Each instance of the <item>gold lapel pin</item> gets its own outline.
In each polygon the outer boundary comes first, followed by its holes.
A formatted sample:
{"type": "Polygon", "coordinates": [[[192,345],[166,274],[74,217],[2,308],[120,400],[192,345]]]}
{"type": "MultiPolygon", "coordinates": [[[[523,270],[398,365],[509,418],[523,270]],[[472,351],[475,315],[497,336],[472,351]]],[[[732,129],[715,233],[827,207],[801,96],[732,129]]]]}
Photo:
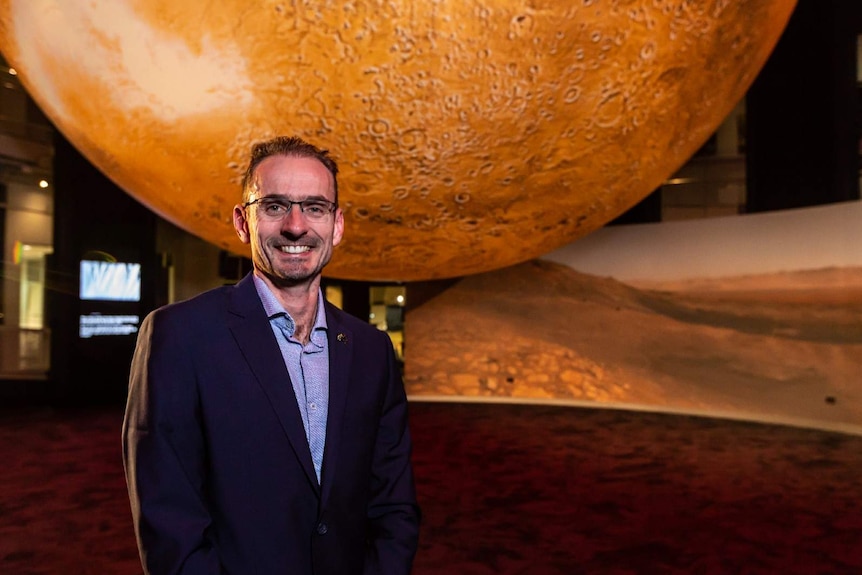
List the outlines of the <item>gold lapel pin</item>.
{"type": "Polygon", "coordinates": [[[338,333],[337,335],[337,339],[339,342],[346,343],[348,339],[346,335],[343,333],[338,333]]]}

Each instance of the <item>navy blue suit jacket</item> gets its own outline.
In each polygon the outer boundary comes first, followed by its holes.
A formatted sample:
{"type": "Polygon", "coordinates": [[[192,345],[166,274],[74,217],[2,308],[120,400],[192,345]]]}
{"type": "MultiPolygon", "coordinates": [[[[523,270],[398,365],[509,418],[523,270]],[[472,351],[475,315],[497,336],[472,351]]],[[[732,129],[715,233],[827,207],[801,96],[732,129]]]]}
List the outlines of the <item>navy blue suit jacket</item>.
{"type": "Polygon", "coordinates": [[[250,275],[235,286],[217,288],[189,300],[157,309],[143,320],[131,368],[129,393],[123,430],[123,454],[136,534],[145,570],[149,575],[194,574],[398,575],[408,573],[417,547],[419,519],[412,474],[406,396],[388,335],[326,303],[330,365],[330,398],[321,482],[319,486],[288,372],[250,275]]]}

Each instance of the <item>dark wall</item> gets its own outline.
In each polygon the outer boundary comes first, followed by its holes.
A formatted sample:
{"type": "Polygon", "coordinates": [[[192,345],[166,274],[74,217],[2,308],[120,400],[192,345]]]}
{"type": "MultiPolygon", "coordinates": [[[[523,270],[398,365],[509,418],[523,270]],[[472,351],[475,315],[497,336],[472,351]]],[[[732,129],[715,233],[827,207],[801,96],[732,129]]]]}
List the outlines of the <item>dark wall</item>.
{"type": "Polygon", "coordinates": [[[653,223],[662,221],[662,195],[661,187],[651,193],[638,203],[606,225],[610,226],[643,223],[653,223]]]}
{"type": "Polygon", "coordinates": [[[368,321],[370,310],[370,289],[373,283],[365,281],[356,281],[335,279],[324,277],[320,285],[325,289],[327,285],[337,286],[341,288],[342,298],[341,306],[344,311],[358,318],[368,321]]]}
{"type": "Polygon", "coordinates": [[[747,119],[746,146],[748,211],[753,212],[804,207],[859,199],[860,94],[857,86],[856,37],[862,30],[862,3],[858,0],[799,0],[786,29],[767,63],[749,91],[746,99],[747,119]]]}
{"type": "Polygon", "coordinates": [[[164,301],[166,281],[155,248],[156,216],[128,195],[89,163],[64,137],[58,135],[55,144],[54,179],[55,183],[54,252],[48,263],[46,304],[52,345],[49,379],[55,400],[87,404],[124,401],[127,390],[128,371],[137,334],[79,337],[79,319],[82,314],[94,313],[143,316],[164,301]],[[109,257],[121,262],[141,262],[141,300],[137,302],[99,302],[83,301],[79,298],[80,262],[85,257],[109,257]]]}

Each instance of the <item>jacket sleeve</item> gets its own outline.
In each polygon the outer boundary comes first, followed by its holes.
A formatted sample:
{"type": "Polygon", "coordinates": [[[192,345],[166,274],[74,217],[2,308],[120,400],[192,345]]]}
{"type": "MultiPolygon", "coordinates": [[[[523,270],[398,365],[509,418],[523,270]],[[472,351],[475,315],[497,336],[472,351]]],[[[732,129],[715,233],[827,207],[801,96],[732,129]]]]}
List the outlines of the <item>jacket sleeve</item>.
{"type": "Polygon", "coordinates": [[[122,432],[124,465],[138,547],[146,575],[201,575],[222,573],[218,553],[209,532],[211,520],[204,494],[205,474],[205,448],[197,398],[195,375],[188,350],[189,337],[182,337],[182,331],[161,325],[162,312],[156,311],[147,316],[142,324],[131,366],[128,398],[122,432]]]}
{"type": "Polygon", "coordinates": [[[366,556],[364,575],[406,575],[410,573],[417,548],[420,519],[420,512],[416,499],[411,460],[412,445],[408,425],[408,405],[400,372],[395,361],[394,351],[388,337],[382,333],[387,347],[388,378],[386,391],[373,458],[371,496],[368,507],[368,518],[370,529],[370,540],[366,556]]]}

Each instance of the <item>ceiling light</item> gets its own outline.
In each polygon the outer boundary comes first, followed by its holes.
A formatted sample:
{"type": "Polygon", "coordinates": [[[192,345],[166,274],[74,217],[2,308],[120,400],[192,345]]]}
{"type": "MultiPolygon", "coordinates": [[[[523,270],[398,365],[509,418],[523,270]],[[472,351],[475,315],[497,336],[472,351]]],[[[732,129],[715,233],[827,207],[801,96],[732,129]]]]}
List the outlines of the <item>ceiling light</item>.
{"type": "Polygon", "coordinates": [[[47,188],[49,187],[49,183],[45,180],[44,179],[39,181],[39,187],[43,189],[47,188]]]}
{"type": "Polygon", "coordinates": [[[677,185],[690,183],[694,182],[694,178],[683,178],[679,177],[675,178],[669,179],[665,181],[664,185],[677,185]]]}

